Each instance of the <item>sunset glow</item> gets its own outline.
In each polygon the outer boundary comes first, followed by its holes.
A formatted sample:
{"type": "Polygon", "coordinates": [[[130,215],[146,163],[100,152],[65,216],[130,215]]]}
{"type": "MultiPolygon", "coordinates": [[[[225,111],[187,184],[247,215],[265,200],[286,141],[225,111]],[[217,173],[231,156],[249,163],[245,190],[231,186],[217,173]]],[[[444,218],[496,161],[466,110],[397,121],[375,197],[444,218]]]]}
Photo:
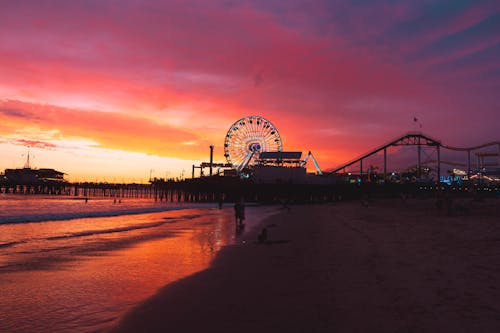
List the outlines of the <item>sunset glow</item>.
{"type": "Polygon", "coordinates": [[[29,146],[35,167],[51,167],[65,172],[72,181],[146,182],[150,175],[161,177],[190,176],[191,165],[207,161],[211,144],[215,145],[215,159],[222,162],[224,137],[229,126],[240,117],[256,114],[271,120],[279,130],[286,150],[313,151],[321,166],[328,169],[396,136],[413,129],[413,116],[422,122],[422,131],[454,146],[467,146],[498,139],[500,98],[500,8],[498,1],[325,1],[61,1],[3,1],[0,18],[0,169],[22,167],[29,146]]]}

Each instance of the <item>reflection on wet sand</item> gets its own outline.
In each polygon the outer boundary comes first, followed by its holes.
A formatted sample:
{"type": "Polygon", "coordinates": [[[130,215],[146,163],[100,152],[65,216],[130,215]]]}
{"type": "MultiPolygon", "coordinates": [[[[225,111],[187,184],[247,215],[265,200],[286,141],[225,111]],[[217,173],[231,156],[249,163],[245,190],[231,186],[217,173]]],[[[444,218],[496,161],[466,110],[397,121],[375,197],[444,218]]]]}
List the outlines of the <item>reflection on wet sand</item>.
{"type": "Polygon", "coordinates": [[[127,216],[74,220],[66,222],[49,222],[1,226],[3,234],[10,232],[9,243],[18,242],[0,249],[0,287],[2,291],[0,321],[0,331],[17,332],[25,331],[54,332],[62,331],[87,332],[101,329],[110,325],[127,310],[156,292],[161,287],[175,280],[207,268],[217,251],[223,246],[235,241],[232,211],[228,209],[194,209],[189,210],[127,216]]]}

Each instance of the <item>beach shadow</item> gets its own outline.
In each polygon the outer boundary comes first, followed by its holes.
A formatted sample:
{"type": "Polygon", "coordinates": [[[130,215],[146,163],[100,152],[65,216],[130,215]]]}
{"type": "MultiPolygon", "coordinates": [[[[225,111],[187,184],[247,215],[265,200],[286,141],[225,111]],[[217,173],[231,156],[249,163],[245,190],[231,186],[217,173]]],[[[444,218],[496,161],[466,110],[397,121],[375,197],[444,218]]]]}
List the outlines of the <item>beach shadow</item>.
{"type": "Polygon", "coordinates": [[[280,244],[284,244],[289,243],[292,241],[290,240],[266,240],[261,242],[257,241],[254,243],[259,244],[267,245],[280,244]]]}

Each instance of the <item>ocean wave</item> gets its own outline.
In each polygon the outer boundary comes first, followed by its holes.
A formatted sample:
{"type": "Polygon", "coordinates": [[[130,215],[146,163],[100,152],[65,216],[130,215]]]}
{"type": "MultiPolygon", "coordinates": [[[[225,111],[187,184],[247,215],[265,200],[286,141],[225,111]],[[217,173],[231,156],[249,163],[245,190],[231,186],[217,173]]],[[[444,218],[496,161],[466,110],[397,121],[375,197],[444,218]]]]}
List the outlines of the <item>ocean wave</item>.
{"type": "Polygon", "coordinates": [[[114,216],[131,215],[151,213],[176,210],[182,210],[198,208],[205,208],[200,205],[193,205],[191,206],[183,206],[151,207],[133,208],[127,209],[83,212],[81,211],[77,212],[53,213],[46,213],[30,215],[16,216],[4,216],[0,217],[0,224],[27,223],[53,221],[61,221],[85,218],[112,217],[114,216]]]}
{"type": "Polygon", "coordinates": [[[64,235],[59,236],[55,236],[46,238],[48,240],[57,240],[70,238],[90,236],[102,234],[116,233],[121,232],[125,232],[142,229],[153,228],[161,226],[165,224],[172,223],[165,221],[163,222],[157,222],[138,225],[134,225],[123,227],[107,229],[99,230],[90,230],[79,232],[72,233],[64,235]]]}
{"type": "Polygon", "coordinates": [[[0,248],[5,248],[13,246],[24,242],[22,241],[12,241],[14,242],[0,243],[0,248]]]}

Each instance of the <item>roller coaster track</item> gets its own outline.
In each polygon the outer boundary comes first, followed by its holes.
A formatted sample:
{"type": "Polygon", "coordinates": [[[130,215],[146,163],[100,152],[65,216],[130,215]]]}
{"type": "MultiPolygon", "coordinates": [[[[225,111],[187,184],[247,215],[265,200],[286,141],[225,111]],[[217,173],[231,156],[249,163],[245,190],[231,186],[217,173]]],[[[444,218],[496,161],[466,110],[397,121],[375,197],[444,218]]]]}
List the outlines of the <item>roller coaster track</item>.
{"type": "Polygon", "coordinates": [[[500,151],[500,141],[494,141],[476,146],[470,147],[456,147],[442,144],[441,141],[419,132],[408,132],[373,149],[367,153],[361,155],[329,171],[329,174],[333,174],[350,166],[356,163],[361,163],[361,172],[362,170],[362,161],[367,158],[381,151],[384,151],[384,161],[386,158],[386,149],[393,146],[408,146],[412,145],[423,146],[433,146],[438,150],[441,148],[457,151],[466,151],[470,154],[471,151],[491,146],[498,145],[500,151]]]}
{"type": "Polygon", "coordinates": [[[487,143],[476,146],[464,148],[459,147],[455,147],[446,145],[442,145],[442,147],[450,150],[459,151],[471,151],[487,147],[496,145],[500,145],[500,141],[494,141],[487,143]]]}
{"type": "MultiPolygon", "coordinates": [[[[439,161],[442,164],[453,166],[468,167],[467,163],[463,162],[448,161],[444,161],[443,160],[439,161]]],[[[495,167],[499,165],[496,163],[485,163],[481,165],[485,167],[495,167]]],[[[429,160],[421,163],[423,164],[421,165],[434,164],[438,162],[437,160],[429,160]]]]}

